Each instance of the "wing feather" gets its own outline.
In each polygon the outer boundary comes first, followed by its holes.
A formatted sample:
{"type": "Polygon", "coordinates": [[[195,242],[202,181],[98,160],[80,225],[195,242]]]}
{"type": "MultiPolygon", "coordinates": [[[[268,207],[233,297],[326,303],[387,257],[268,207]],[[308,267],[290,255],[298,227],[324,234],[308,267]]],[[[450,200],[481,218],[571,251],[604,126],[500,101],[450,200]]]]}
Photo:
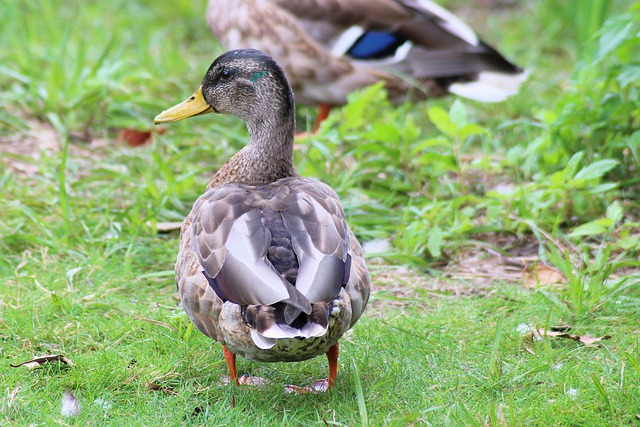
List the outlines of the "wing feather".
{"type": "Polygon", "coordinates": [[[312,302],[323,301],[327,302],[335,299],[338,295],[342,286],[349,247],[349,229],[341,206],[338,197],[331,188],[321,183],[310,180],[303,180],[296,192],[295,202],[282,212],[285,226],[291,235],[294,249],[300,261],[300,266],[296,283],[296,288],[312,302]]]}
{"type": "Polygon", "coordinates": [[[205,275],[213,288],[221,298],[242,305],[273,305],[281,302],[285,304],[282,315],[287,324],[291,324],[301,313],[311,314],[311,304],[319,302],[329,303],[337,298],[348,276],[345,271],[349,256],[350,232],[337,195],[331,188],[317,181],[297,177],[280,180],[273,184],[261,185],[228,184],[205,193],[196,203],[192,228],[193,236],[192,247],[205,275]],[[270,262],[267,255],[272,244],[272,235],[265,220],[265,212],[275,211],[281,215],[284,228],[290,237],[292,249],[298,260],[299,266],[294,287],[270,262]]]}

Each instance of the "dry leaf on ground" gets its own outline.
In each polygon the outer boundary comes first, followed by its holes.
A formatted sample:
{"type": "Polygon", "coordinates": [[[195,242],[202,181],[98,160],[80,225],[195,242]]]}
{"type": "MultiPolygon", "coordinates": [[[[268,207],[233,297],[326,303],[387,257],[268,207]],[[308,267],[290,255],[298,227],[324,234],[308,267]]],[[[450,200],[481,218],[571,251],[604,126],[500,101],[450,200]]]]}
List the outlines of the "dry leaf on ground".
{"type": "Polygon", "coordinates": [[[37,367],[49,362],[60,362],[67,365],[71,367],[76,366],[73,362],[65,356],[61,354],[50,354],[36,357],[26,361],[16,364],[10,364],[11,367],[16,368],[22,366],[26,366],[30,370],[37,368],[37,367]]]}
{"type": "Polygon", "coordinates": [[[118,137],[118,141],[123,141],[128,145],[132,147],[136,147],[144,145],[151,142],[152,138],[152,134],[151,131],[143,131],[135,129],[130,128],[126,128],[121,131],[118,137]]]}
{"type": "Polygon", "coordinates": [[[175,395],[179,394],[173,390],[174,389],[164,387],[150,380],[149,380],[145,383],[145,387],[152,391],[161,391],[170,394],[175,395]]]}
{"type": "Polygon", "coordinates": [[[564,284],[566,281],[563,275],[556,268],[540,263],[536,263],[528,266],[523,272],[523,282],[525,287],[531,289],[535,288],[540,285],[541,286],[564,284]]]}
{"type": "Polygon", "coordinates": [[[551,327],[547,330],[543,328],[538,328],[530,327],[531,332],[522,335],[523,341],[523,347],[529,354],[535,354],[533,347],[533,343],[534,339],[541,339],[546,336],[556,338],[564,338],[580,342],[586,346],[599,346],[599,342],[610,339],[611,335],[606,335],[599,337],[594,337],[583,335],[571,334],[567,332],[571,327],[567,325],[563,325],[561,326],[551,327]]]}

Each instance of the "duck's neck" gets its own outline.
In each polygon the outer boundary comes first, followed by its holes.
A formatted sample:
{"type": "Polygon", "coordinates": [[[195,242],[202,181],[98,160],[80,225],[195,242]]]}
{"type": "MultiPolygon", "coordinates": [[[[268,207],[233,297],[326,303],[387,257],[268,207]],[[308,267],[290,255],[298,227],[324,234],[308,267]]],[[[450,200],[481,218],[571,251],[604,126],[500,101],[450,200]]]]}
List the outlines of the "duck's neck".
{"type": "Polygon", "coordinates": [[[298,175],[293,164],[293,148],[295,125],[295,118],[293,114],[274,114],[277,112],[272,110],[271,114],[266,114],[261,117],[255,117],[247,122],[250,138],[249,144],[236,154],[223,165],[213,177],[208,189],[227,183],[235,182],[255,185],[270,183],[284,178],[298,175]]]}

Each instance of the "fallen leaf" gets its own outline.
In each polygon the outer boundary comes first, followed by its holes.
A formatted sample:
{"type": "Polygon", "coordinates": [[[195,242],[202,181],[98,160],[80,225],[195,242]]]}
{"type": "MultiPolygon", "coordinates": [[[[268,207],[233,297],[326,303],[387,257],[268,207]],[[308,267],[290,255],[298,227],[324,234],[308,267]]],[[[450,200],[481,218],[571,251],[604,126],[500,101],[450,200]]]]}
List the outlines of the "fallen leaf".
{"type": "Polygon", "coordinates": [[[80,414],[81,406],[79,402],[70,390],[67,389],[63,392],[62,397],[62,402],[61,415],[68,417],[74,416],[80,414]]]}
{"type": "Polygon", "coordinates": [[[533,340],[545,337],[564,338],[580,342],[586,346],[597,346],[600,341],[611,339],[611,335],[606,335],[599,337],[582,336],[582,335],[572,334],[565,332],[573,329],[567,325],[562,325],[560,326],[553,326],[548,329],[531,327],[531,332],[522,335],[523,341],[523,346],[526,351],[532,354],[535,354],[533,350],[533,340]]]}
{"type": "Polygon", "coordinates": [[[611,338],[611,336],[609,335],[605,335],[601,337],[598,337],[580,336],[578,340],[587,346],[594,346],[594,344],[603,340],[607,340],[611,338]]]}
{"type": "Polygon", "coordinates": [[[151,131],[143,131],[135,129],[130,128],[126,128],[121,131],[118,137],[118,141],[123,141],[128,145],[132,147],[136,147],[144,145],[152,141],[152,135],[151,131]]]}
{"type": "Polygon", "coordinates": [[[144,386],[153,391],[161,390],[162,388],[162,386],[156,383],[154,383],[149,380],[144,384],[146,385],[144,386]]]}
{"type": "Polygon", "coordinates": [[[16,364],[10,364],[11,367],[16,368],[22,366],[26,366],[30,370],[37,368],[37,367],[49,362],[60,362],[74,368],[75,364],[65,356],[61,354],[50,354],[36,357],[32,359],[16,364]]]}
{"type": "Polygon", "coordinates": [[[548,330],[542,329],[533,329],[532,332],[536,338],[541,338],[545,336],[554,337],[566,338],[570,339],[579,340],[579,337],[570,334],[566,332],[564,328],[559,328],[554,330],[553,327],[548,330]]]}
{"type": "Polygon", "coordinates": [[[566,281],[563,275],[556,268],[548,266],[542,263],[535,263],[527,266],[523,271],[523,281],[525,288],[532,289],[541,286],[564,284],[566,281]]]}
{"type": "Polygon", "coordinates": [[[149,390],[154,391],[159,391],[174,395],[175,395],[179,394],[173,390],[174,389],[164,387],[150,380],[148,380],[145,384],[145,385],[149,390]]]}

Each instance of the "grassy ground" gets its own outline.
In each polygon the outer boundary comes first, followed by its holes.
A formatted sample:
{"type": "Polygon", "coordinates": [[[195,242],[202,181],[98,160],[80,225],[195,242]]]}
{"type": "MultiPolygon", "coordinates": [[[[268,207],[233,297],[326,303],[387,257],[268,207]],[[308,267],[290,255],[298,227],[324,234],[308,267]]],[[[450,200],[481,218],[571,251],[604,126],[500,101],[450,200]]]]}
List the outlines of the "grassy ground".
{"type": "MultiPolygon", "coordinates": [[[[637,425],[640,414],[640,318],[638,166],[640,96],[632,83],[638,77],[637,22],[618,18],[590,42],[604,15],[624,13],[630,2],[596,2],[591,15],[571,2],[484,2],[510,5],[495,10],[450,0],[489,40],[533,73],[521,94],[498,106],[444,99],[416,105],[389,106],[378,87],[354,95],[348,106],[334,113],[317,136],[301,144],[295,158],[302,173],[328,182],[340,193],[354,229],[363,241],[376,243],[368,257],[375,283],[371,305],[354,330],[342,340],[339,377],[335,389],[325,395],[284,395],[282,384],[306,384],[327,374],[324,358],[297,364],[259,364],[240,359],[239,370],[271,379],[264,389],[229,387],[219,381],[227,373],[220,347],[195,331],[177,303],[172,270],[178,243],[176,232],[157,233],[157,225],[182,219],[214,170],[247,141],[245,126],[233,118],[208,116],[173,125],[141,148],[117,140],[122,129],[150,130],[152,116],[190,95],[220,48],[204,26],[204,1],[150,2],[6,1],[0,4],[0,213],[0,425],[480,425],[637,425]],[[9,366],[46,354],[63,354],[74,363],[50,362],[34,369],[9,366]],[[62,416],[62,395],[69,389],[81,405],[78,416],[62,416]],[[569,325],[565,335],[553,336],[552,326],[569,325]],[[591,344],[585,337],[611,337],[591,344]],[[536,336],[537,329],[550,330],[548,336],[536,336]]],[[[314,112],[300,109],[299,123],[310,121],[314,112]]]]}

